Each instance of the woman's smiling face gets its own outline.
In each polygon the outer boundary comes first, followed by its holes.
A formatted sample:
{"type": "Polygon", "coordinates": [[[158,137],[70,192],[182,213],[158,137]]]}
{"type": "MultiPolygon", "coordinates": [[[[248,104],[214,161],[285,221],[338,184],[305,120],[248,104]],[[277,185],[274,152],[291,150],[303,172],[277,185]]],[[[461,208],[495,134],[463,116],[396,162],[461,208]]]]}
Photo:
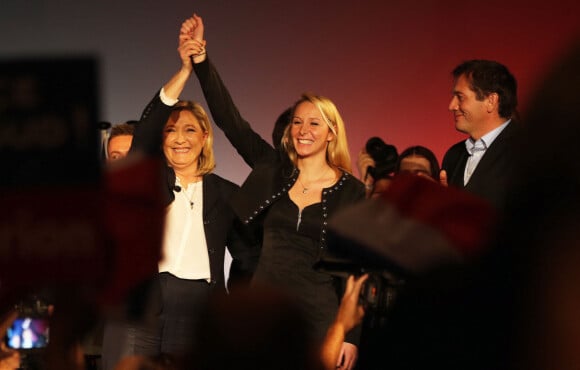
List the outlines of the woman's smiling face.
{"type": "Polygon", "coordinates": [[[197,171],[198,161],[200,155],[205,141],[207,137],[207,133],[202,130],[198,120],[191,111],[181,110],[172,113],[165,127],[164,132],[163,150],[167,161],[170,166],[176,169],[197,171]]]}
{"type": "Polygon", "coordinates": [[[294,147],[299,157],[306,157],[316,155],[326,155],[326,148],[329,141],[333,140],[334,136],[319,109],[311,102],[306,101],[299,104],[295,109],[291,124],[291,136],[294,147]]]}

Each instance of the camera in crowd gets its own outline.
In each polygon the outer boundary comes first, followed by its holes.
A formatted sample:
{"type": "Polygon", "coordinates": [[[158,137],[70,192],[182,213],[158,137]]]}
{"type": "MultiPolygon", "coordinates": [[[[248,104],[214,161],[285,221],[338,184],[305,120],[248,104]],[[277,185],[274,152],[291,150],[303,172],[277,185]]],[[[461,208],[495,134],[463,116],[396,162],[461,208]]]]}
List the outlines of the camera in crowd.
{"type": "Polygon", "coordinates": [[[362,288],[360,295],[360,302],[365,308],[382,314],[386,314],[394,302],[396,295],[396,291],[402,284],[402,280],[396,278],[391,274],[384,271],[378,271],[376,272],[369,272],[369,276],[362,288]]]}
{"type": "Polygon", "coordinates": [[[360,304],[364,307],[367,313],[366,318],[367,327],[372,328],[384,327],[387,323],[388,315],[394,304],[398,295],[404,284],[404,280],[385,270],[381,271],[376,271],[368,272],[369,276],[362,287],[359,299],[360,304]]]}
{"type": "Polygon", "coordinates": [[[371,176],[376,180],[390,177],[390,175],[394,172],[398,158],[398,153],[396,147],[386,143],[380,137],[371,137],[367,142],[365,146],[365,150],[375,162],[375,166],[369,166],[367,169],[367,174],[371,176]]]}
{"type": "MultiPolygon", "coordinates": [[[[365,309],[366,325],[370,328],[377,328],[385,326],[388,318],[388,315],[394,304],[398,294],[404,285],[404,275],[401,270],[369,255],[365,255],[362,251],[355,257],[345,252],[347,248],[343,239],[342,244],[333,246],[333,252],[322,257],[315,266],[318,271],[322,271],[345,281],[347,277],[351,275],[358,276],[365,274],[369,275],[362,288],[359,298],[359,302],[365,309]]],[[[329,242],[333,244],[333,233],[329,234],[329,242]]]]}
{"type": "Polygon", "coordinates": [[[16,306],[18,312],[18,316],[7,330],[5,340],[7,347],[18,350],[35,351],[41,350],[47,346],[49,341],[49,306],[45,300],[36,297],[29,299],[20,301],[16,306]]]}

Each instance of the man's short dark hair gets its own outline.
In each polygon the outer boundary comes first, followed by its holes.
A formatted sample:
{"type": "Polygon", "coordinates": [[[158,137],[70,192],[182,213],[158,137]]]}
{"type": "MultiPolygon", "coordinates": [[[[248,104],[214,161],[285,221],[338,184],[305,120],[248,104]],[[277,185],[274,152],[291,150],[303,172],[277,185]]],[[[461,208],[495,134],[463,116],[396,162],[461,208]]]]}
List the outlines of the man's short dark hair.
{"type": "Polygon", "coordinates": [[[134,126],[136,126],[132,123],[127,123],[122,123],[114,125],[111,128],[108,140],[110,141],[113,137],[125,135],[133,136],[134,134],[134,126]]]}
{"type": "Polygon", "coordinates": [[[516,113],[517,101],[517,83],[515,78],[505,66],[495,61],[483,60],[469,60],[461,64],[454,69],[452,73],[454,80],[457,80],[460,76],[465,75],[470,84],[470,88],[475,92],[478,100],[482,100],[486,97],[493,93],[497,93],[499,97],[499,107],[498,112],[500,117],[508,119],[513,117],[516,113]]]}

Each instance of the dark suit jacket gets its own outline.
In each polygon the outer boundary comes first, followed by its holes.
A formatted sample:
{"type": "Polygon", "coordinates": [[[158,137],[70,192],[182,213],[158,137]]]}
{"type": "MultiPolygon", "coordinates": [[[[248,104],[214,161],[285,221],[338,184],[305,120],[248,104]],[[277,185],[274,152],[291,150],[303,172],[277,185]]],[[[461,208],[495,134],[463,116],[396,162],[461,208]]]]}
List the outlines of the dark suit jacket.
{"type": "Polygon", "coordinates": [[[442,162],[442,169],[446,170],[449,184],[461,188],[486,200],[498,208],[502,208],[505,202],[511,176],[514,171],[516,165],[515,158],[519,128],[519,123],[512,120],[498,136],[486,151],[471,177],[469,182],[464,187],[463,180],[466,163],[469,156],[465,146],[465,141],[458,142],[447,151],[442,162]]]}
{"type": "MultiPolygon", "coordinates": [[[[203,178],[203,221],[211,272],[211,284],[214,289],[225,291],[224,278],[224,259],[226,245],[236,264],[236,273],[241,274],[250,273],[257,263],[258,253],[254,244],[245,228],[235,215],[229,203],[230,197],[239,187],[235,184],[215,174],[206,174],[203,178]]],[[[132,152],[138,151],[153,155],[163,156],[162,149],[162,132],[166,122],[170,115],[172,107],[163,104],[157,93],[144,111],[139,124],[136,128],[131,148],[132,152]]],[[[172,168],[164,165],[163,174],[167,180],[162,190],[169,205],[174,199],[175,173],[172,168]]],[[[229,275],[234,280],[246,277],[229,275]]]]}

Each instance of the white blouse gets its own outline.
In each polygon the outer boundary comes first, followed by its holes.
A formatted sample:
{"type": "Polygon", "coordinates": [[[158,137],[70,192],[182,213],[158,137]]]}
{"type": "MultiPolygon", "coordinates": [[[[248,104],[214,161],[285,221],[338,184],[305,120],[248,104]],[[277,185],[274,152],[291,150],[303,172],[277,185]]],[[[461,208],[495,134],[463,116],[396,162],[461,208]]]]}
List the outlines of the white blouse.
{"type": "Polygon", "coordinates": [[[174,190],[175,200],[167,207],[166,214],[162,261],[159,264],[159,272],[169,272],[179,278],[186,279],[204,279],[209,282],[211,277],[208,250],[203,225],[203,190],[202,181],[192,183],[186,188],[181,186],[179,178],[176,178],[176,188],[181,191],[174,190]]]}

